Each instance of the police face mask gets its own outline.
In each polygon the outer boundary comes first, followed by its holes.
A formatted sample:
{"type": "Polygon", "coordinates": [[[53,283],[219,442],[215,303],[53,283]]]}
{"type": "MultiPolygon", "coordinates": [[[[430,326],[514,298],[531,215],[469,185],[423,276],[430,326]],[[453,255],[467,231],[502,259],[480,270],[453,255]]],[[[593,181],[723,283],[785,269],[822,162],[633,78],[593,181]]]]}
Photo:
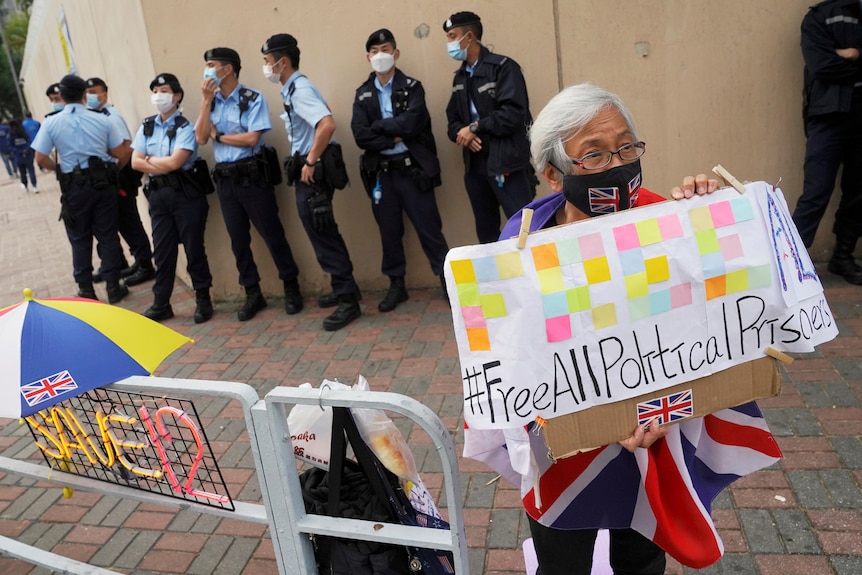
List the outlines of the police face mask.
{"type": "Polygon", "coordinates": [[[277,73],[273,71],[274,65],[264,64],[262,67],[263,74],[267,80],[273,83],[280,83],[280,72],[277,73]]]}
{"type": "Polygon", "coordinates": [[[373,70],[378,73],[385,74],[391,70],[395,63],[394,55],[386,52],[379,52],[370,58],[370,63],[373,70]]]}
{"type": "Polygon", "coordinates": [[[590,217],[612,213],[631,208],[635,205],[641,185],[641,165],[639,160],[597,173],[578,175],[567,175],[563,176],[562,192],[568,202],[572,204],[579,210],[590,217]]]}
{"type": "Polygon", "coordinates": [[[158,92],[151,94],[151,102],[154,107],[159,113],[164,114],[170,111],[173,107],[173,94],[166,92],[158,92]]]}
{"type": "Polygon", "coordinates": [[[220,84],[222,78],[218,77],[217,71],[223,67],[205,67],[203,74],[203,79],[213,79],[217,88],[220,84]]]}
{"type": "Polygon", "coordinates": [[[53,104],[52,102],[52,107],[53,111],[58,112],[63,110],[66,104],[58,102],[54,102],[53,104]]]}
{"type": "MultiPolygon", "coordinates": [[[[459,39],[448,43],[447,46],[448,53],[450,57],[458,61],[466,61],[467,57],[467,49],[465,48],[461,49],[460,44],[466,35],[466,34],[459,39]]],[[[469,48],[470,43],[468,43],[469,48]]]]}
{"type": "Polygon", "coordinates": [[[97,109],[100,105],[98,94],[88,93],[86,98],[86,102],[88,107],[93,109],[97,109]]]}

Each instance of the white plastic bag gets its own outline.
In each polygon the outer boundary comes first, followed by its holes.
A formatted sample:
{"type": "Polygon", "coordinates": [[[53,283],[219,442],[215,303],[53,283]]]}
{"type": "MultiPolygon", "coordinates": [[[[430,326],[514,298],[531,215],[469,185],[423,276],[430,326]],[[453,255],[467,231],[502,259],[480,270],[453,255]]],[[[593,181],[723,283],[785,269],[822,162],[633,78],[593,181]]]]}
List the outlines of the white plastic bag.
{"type": "MultiPolygon", "coordinates": [[[[287,422],[294,448],[294,454],[295,458],[327,471],[329,470],[332,428],[332,407],[321,407],[317,405],[295,405],[288,414],[287,422]]],[[[334,381],[325,380],[321,383],[322,387],[344,390],[351,389],[346,385],[334,381]]],[[[299,388],[309,389],[313,387],[310,383],[302,383],[299,388]]]]}

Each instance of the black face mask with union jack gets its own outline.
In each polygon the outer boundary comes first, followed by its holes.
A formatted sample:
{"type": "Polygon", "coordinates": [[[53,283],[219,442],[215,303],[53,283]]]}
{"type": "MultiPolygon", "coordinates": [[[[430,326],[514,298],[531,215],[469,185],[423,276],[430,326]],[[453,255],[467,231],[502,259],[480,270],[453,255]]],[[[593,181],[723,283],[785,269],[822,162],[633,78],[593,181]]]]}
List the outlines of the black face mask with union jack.
{"type": "Polygon", "coordinates": [[[562,192],[568,202],[590,217],[608,214],[635,207],[641,186],[641,165],[639,160],[597,173],[580,175],[567,175],[563,177],[562,192]]]}

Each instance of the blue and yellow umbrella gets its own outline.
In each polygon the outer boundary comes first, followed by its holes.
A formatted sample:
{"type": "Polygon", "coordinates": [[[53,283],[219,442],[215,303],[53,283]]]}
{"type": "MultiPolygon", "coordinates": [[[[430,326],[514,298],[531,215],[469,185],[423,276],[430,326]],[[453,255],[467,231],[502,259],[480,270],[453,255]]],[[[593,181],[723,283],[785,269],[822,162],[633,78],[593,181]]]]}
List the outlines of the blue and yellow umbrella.
{"type": "Polygon", "coordinates": [[[191,339],[143,316],[123,308],[87,299],[33,299],[31,290],[24,289],[24,302],[0,310],[0,417],[17,418],[29,415],[75,395],[136,375],[150,375],[166,357],[191,339]]]}

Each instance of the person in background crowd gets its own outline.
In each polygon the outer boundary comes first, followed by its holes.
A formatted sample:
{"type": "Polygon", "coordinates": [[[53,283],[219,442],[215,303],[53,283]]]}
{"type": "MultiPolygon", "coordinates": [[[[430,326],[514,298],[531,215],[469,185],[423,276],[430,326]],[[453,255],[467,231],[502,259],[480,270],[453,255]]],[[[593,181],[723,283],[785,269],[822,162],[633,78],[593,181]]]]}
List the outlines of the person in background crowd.
{"type": "Polygon", "coordinates": [[[10,143],[10,127],[8,122],[4,121],[0,124],[0,156],[2,156],[3,162],[10,179],[14,179],[17,173],[17,166],[14,159],[10,143]]]}
{"type": "Polygon", "coordinates": [[[32,141],[21,123],[16,120],[9,121],[9,134],[8,138],[10,148],[17,171],[21,179],[21,187],[25,192],[29,192],[27,181],[28,173],[30,178],[30,182],[34,193],[39,193],[37,186],[36,176],[34,164],[34,152],[30,146],[32,141]]]}

